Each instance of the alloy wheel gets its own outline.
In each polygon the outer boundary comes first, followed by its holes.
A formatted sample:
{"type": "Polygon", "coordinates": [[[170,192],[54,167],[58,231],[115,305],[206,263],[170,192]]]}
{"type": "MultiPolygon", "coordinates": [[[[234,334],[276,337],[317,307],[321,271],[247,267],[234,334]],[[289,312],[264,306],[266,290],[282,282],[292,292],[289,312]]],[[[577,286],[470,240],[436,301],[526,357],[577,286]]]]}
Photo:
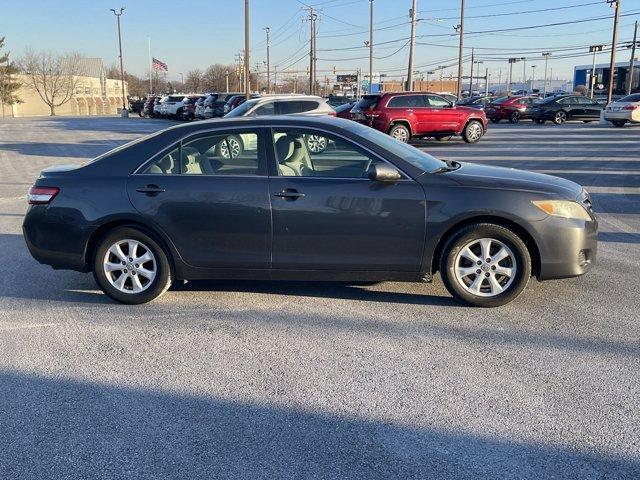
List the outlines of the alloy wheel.
{"type": "Polygon", "coordinates": [[[121,292],[129,294],[136,294],[144,291],[152,285],[157,273],[157,263],[153,252],[144,243],[131,239],[126,239],[115,242],[107,250],[103,259],[103,268],[105,276],[112,286],[121,292]]]}
{"type": "Polygon", "coordinates": [[[471,142],[478,141],[481,137],[483,132],[481,131],[483,130],[480,124],[476,122],[474,122],[468,126],[468,132],[467,136],[471,142]]]}
{"type": "Polygon", "coordinates": [[[236,158],[240,154],[241,148],[239,141],[234,137],[228,137],[220,143],[220,155],[224,158],[230,158],[229,151],[231,152],[231,158],[236,158]]]}
{"type": "Polygon", "coordinates": [[[555,118],[555,123],[560,124],[564,123],[566,121],[567,117],[565,112],[564,111],[560,111],[556,113],[555,118]]]}
{"type": "Polygon", "coordinates": [[[406,129],[404,128],[396,128],[398,129],[394,129],[391,133],[391,136],[397,140],[402,141],[400,142],[406,143],[408,140],[408,133],[406,129]]]}
{"type": "Polygon", "coordinates": [[[327,147],[327,141],[326,137],[321,136],[317,135],[307,135],[307,144],[308,148],[311,153],[322,153],[327,147]]]}
{"type": "Polygon", "coordinates": [[[499,240],[488,238],[482,238],[470,241],[460,250],[455,259],[454,267],[456,281],[468,292],[479,297],[494,297],[506,291],[514,281],[518,268],[515,255],[509,247],[499,240]]]}

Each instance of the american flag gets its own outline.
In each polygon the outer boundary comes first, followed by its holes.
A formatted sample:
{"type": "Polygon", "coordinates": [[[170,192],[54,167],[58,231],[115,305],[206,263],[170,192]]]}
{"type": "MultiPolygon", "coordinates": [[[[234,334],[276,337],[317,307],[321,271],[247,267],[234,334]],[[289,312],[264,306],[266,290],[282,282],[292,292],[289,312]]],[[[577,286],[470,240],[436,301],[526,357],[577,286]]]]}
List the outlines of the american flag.
{"type": "Polygon", "coordinates": [[[167,64],[155,58],[152,58],[152,68],[155,70],[164,71],[168,71],[168,67],[167,64]]]}

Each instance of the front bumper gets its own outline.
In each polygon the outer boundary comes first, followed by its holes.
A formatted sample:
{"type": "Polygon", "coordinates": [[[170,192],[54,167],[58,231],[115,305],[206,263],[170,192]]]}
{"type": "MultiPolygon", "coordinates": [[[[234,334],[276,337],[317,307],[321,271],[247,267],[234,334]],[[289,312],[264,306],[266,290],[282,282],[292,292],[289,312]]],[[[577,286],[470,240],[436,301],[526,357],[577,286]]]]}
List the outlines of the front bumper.
{"type": "Polygon", "coordinates": [[[597,253],[598,222],[595,217],[590,221],[577,220],[554,217],[549,217],[538,222],[534,226],[538,239],[537,243],[540,251],[540,270],[538,280],[558,279],[579,276],[588,272],[595,264],[597,253]]]}

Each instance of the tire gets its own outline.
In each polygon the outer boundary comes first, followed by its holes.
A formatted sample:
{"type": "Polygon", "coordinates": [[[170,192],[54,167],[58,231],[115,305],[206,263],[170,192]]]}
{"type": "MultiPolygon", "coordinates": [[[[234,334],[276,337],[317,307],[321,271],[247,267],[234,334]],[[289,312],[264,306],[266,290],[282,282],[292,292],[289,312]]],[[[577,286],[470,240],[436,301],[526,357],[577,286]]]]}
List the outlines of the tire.
{"type": "Polygon", "coordinates": [[[520,122],[521,116],[519,112],[513,112],[510,116],[509,118],[509,122],[513,124],[516,124],[520,122]]]}
{"type": "Polygon", "coordinates": [[[452,296],[468,304],[480,307],[495,307],[507,304],[519,296],[525,288],[531,275],[531,257],[523,240],[511,230],[500,225],[487,223],[479,223],[463,227],[452,235],[445,244],[440,261],[440,272],[445,286],[452,296]],[[486,239],[492,240],[489,244],[489,258],[496,257],[499,252],[504,252],[508,256],[496,261],[486,262],[483,253],[482,240],[487,246],[486,239]],[[458,276],[459,269],[469,269],[470,274],[458,276]],[[491,278],[495,281],[498,287],[492,286],[491,278]],[[476,287],[479,293],[471,293],[476,287]],[[503,270],[504,274],[492,273],[503,270]],[[476,261],[472,261],[470,257],[477,257],[476,261]],[[510,277],[507,272],[513,272],[510,277]],[[478,266],[477,261],[483,262],[478,266]]]}
{"type": "Polygon", "coordinates": [[[118,227],[105,234],[98,243],[93,259],[93,271],[95,280],[106,295],[120,303],[127,304],[139,304],[146,303],[158,297],[167,291],[171,285],[173,277],[168,255],[158,241],[148,234],[132,227],[118,227]],[[129,245],[136,244],[134,255],[129,256],[129,245]],[[145,262],[135,263],[136,258],[141,258],[145,262]],[[119,251],[115,248],[116,244],[120,247],[119,251]],[[134,289],[141,289],[137,293],[134,289]]]}
{"type": "Polygon", "coordinates": [[[561,110],[554,115],[553,121],[556,125],[560,125],[566,122],[567,120],[567,115],[565,111],[561,110]]]}
{"type": "Polygon", "coordinates": [[[406,143],[410,140],[411,134],[408,128],[403,124],[395,124],[389,131],[389,135],[401,142],[406,143]]]}
{"type": "Polygon", "coordinates": [[[535,122],[537,124],[542,125],[546,123],[546,120],[542,119],[536,119],[535,122]]]}
{"type": "Polygon", "coordinates": [[[435,140],[440,142],[444,142],[448,141],[452,139],[452,135],[437,135],[433,137],[435,140]]]}
{"type": "Polygon", "coordinates": [[[219,143],[216,147],[216,154],[223,158],[235,158],[243,154],[244,149],[244,145],[242,140],[240,136],[234,135],[230,135],[224,140],[219,143]],[[231,151],[231,155],[229,155],[229,148],[231,151]]]}
{"type": "Polygon", "coordinates": [[[583,120],[582,122],[586,124],[593,122],[590,120],[583,120]]]}
{"type": "Polygon", "coordinates": [[[307,148],[309,152],[315,154],[319,154],[325,151],[328,145],[328,141],[327,138],[319,135],[306,135],[307,148]]]}
{"type": "Polygon", "coordinates": [[[490,120],[492,123],[496,123],[496,124],[500,122],[502,120],[498,117],[491,117],[490,120]]]}
{"type": "Polygon", "coordinates": [[[626,122],[627,121],[621,120],[616,120],[612,121],[612,123],[615,127],[619,128],[623,128],[625,126],[626,122]]]}
{"type": "Polygon", "coordinates": [[[472,120],[465,126],[462,132],[462,136],[463,140],[467,143],[477,143],[481,139],[484,134],[484,127],[480,122],[476,120],[472,120]]]}

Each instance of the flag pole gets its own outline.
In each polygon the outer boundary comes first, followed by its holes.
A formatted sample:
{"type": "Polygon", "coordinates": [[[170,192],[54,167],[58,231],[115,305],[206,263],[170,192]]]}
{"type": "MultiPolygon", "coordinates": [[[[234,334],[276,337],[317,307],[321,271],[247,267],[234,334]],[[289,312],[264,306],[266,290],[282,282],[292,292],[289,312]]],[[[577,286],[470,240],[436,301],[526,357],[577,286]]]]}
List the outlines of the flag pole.
{"type": "Polygon", "coordinates": [[[153,92],[152,79],[152,65],[151,48],[151,44],[150,37],[148,37],[148,46],[149,66],[149,76],[150,90],[150,94],[154,93],[153,92]]]}

